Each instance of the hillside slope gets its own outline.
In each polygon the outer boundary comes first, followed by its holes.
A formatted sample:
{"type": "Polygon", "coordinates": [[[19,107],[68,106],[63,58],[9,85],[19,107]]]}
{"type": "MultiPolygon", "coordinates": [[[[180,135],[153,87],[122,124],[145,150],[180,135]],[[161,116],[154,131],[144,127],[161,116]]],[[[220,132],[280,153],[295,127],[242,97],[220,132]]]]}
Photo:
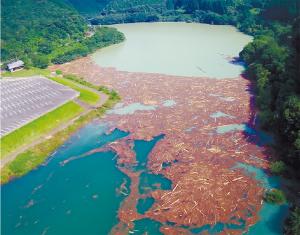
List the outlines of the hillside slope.
{"type": "Polygon", "coordinates": [[[83,15],[95,15],[100,13],[100,11],[112,0],[89,0],[85,1],[81,0],[65,0],[69,3],[79,12],[83,15]]]}
{"type": "Polygon", "coordinates": [[[2,34],[1,37],[1,56],[2,62],[8,62],[15,59],[21,59],[25,61],[26,65],[32,65],[36,67],[44,68],[51,62],[65,62],[79,56],[83,56],[89,53],[96,48],[108,45],[123,40],[123,35],[114,29],[102,28],[94,32],[90,32],[91,37],[86,34],[89,29],[85,20],[71,5],[61,0],[46,0],[42,1],[28,0],[1,0],[1,22],[2,20],[1,29],[2,34]]]}
{"type": "Polygon", "coordinates": [[[88,16],[96,16],[102,13],[103,12],[116,12],[120,13],[121,12],[132,11],[132,9],[142,9],[147,11],[147,9],[159,7],[165,7],[166,3],[166,1],[162,0],[90,0],[86,1],[78,0],[65,0],[69,3],[79,12],[83,15],[88,16]]]}

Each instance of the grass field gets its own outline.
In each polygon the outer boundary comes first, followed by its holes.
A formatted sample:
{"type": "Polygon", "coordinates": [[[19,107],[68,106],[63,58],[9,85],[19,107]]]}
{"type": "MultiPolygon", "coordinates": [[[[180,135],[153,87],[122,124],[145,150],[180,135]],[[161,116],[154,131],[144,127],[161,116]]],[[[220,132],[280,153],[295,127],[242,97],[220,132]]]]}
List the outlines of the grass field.
{"type": "Polygon", "coordinates": [[[54,78],[50,78],[50,79],[55,81],[61,84],[69,87],[79,92],[80,92],[80,96],[78,98],[84,102],[85,102],[92,105],[97,103],[99,100],[99,96],[98,94],[91,91],[83,88],[77,85],[73,82],[63,78],[52,77],[54,78]]]}
{"type": "Polygon", "coordinates": [[[1,138],[1,158],[5,158],[8,154],[20,147],[30,143],[53,129],[70,120],[76,116],[83,111],[83,107],[71,101],[33,121],[24,126],[1,138]]]}
{"type": "Polygon", "coordinates": [[[45,69],[33,68],[29,68],[31,69],[25,69],[11,73],[12,72],[7,72],[7,71],[2,73],[1,76],[6,77],[23,77],[39,75],[48,76],[50,75],[50,71],[45,69]]]}

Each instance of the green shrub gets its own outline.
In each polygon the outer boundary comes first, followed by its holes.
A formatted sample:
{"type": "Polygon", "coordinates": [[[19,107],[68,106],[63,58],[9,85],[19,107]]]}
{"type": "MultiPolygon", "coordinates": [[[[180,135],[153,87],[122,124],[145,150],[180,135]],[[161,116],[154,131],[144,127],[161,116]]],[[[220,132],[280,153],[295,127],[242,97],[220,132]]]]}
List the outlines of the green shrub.
{"type": "Polygon", "coordinates": [[[34,55],[32,58],[32,62],[33,66],[39,68],[43,69],[47,68],[48,64],[49,64],[49,60],[47,56],[41,55],[34,55]]]}
{"type": "Polygon", "coordinates": [[[299,207],[295,207],[291,212],[289,216],[286,221],[285,229],[284,234],[287,235],[300,235],[300,209],[299,207]]]}
{"type": "Polygon", "coordinates": [[[56,70],[56,74],[58,75],[62,75],[62,71],[60,70],[56,70]]]}
{"type": "Polygon", "coordinates": [[[282,204],[287,201],[286,200],[284,193],[281,190],[277,189],[272,189],[267,191],[266,191],[264,196],[264,200],[268,203],[275,204],[282,204]]]}
{"type": "Polygon", "coordinates": [[[271,171],[273,174],[277,174],[277,175],[281,174],[286,170],[286,166],[284,162],[282,161],[274,161],[276,162],[272,162],[270,167],[271,171]]]}

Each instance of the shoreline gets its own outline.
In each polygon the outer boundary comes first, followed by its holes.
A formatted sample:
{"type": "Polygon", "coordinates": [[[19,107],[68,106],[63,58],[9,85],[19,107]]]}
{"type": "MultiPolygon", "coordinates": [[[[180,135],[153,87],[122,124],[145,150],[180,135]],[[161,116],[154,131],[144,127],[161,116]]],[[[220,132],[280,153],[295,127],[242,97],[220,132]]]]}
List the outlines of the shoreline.
{"type": "Polygon", "coordinates": [[[99,106],[90,108],[85,110],[78,116],[74,118],[68,122],[58,127],[46,134],[47,137],[38,139],[28,145],[24,146],[16,152],[13,153],[13,159],[6,164],[1,167],[1,185],[9,182],[15,178],[20,177],[24,175],[34,169],[38,167],[47,159],[56,148],[60,146],[72,135],[85,125],[94,119],[101,117],[105,113],[107,109],[111,108],[115,103],[119,101],[119,96],[115,96],[113,92],[106,92],[106,99],[100,99],[99,106]],[[19,161],[22,165],[26,165],[30,164],[28,168],[23,168],[20,172],[20,168],[17,172],[13,170],[15,164],[19,164],[19,161]]]}

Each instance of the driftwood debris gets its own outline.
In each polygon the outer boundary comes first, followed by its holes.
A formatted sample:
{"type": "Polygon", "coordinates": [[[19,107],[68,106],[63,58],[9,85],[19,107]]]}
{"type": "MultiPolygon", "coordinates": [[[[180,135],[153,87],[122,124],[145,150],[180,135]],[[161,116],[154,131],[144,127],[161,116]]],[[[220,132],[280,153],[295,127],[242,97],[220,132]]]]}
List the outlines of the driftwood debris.
{"type": "MultiPolygon", "coordinates": [[[[88,58],[79,59],[67,64],[52,66],[52,70],[60,69],[65,73],[73,73],[81,76],[94,84],[107,86],[116,90],[121,95],[124,106],[134,103],[140,103],[146,105],[154,105],[155,109],[149,110],[138,110],[130,115],[109,114],[104,117],[102,121],[112,123],[115,128],[130,132],[130,137],[110,144],[109,148],[118,154],[117,162],[120,170],[129,176],[131,180],[130,193],[124,200],[119,210],[118,215],[120,222],[114,229],[119,234],[125,234],[133,230],[135,219],[148,218],[164,223],[168,221],[173,223],[177,226],[162,226],[161,231],[166,234],[189,234],[188,230],[177,227],[181,225],[193,227],[199,227],[206,224],[227,223],[233,216],[245,220],[246,229],[257,221],[262,198],[263,190],[258,182],[242,170],[232,168],[238,163],[244,163],[263,168],[268,168],[268,158],[269,150],[263,146],[258,146],[255,142],[260,137],[253,135],[249,136],[241,130],[234,130],[222,133],[217,133],[218,127],[234,124],[253,123],[254,113],[250,101],[250,95],[248,89],[250,85],[249,81],[242,78],[215,80],[205,78],[179,77],[159,74],[135,73],[119,71],[113,68],[101,68],[96,65],[88,58]],[[165,137],[155,145],[148,157],[147,170],[155,174],[160,174],[172,181],[172,190],[155,189],[145,195],[141,195],[138,189],[140,173],[134,172],[132,167],[137,164],[135,154],[132,147],[133,141],[138,139],[149,140],[163,133],[165,137]],[[136,205],[138,199],[149,195],[155,199],[155,204],[143,215],[136,212],[136,205]],[[214,118],[210,116],[217,112],[222,112],[235,118],[222,117],[214,118]],[[169,99],[176,101],[175,105],[167,107],[162,104],[169,99]],[[244,214],[246,210],[251,210],[252,218],[244,214]],[[168,166],[163,167],[166,162],[168,166]]],[[[226,234],[238,234],[243,232],[236,230],[226,231],[226,234]]]]}

